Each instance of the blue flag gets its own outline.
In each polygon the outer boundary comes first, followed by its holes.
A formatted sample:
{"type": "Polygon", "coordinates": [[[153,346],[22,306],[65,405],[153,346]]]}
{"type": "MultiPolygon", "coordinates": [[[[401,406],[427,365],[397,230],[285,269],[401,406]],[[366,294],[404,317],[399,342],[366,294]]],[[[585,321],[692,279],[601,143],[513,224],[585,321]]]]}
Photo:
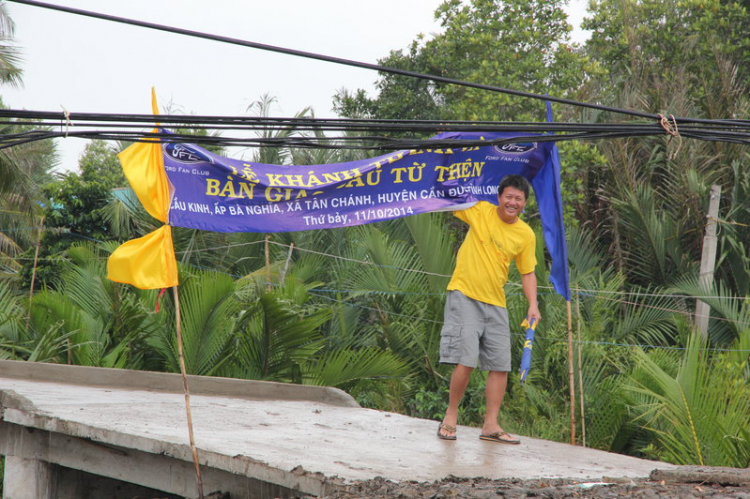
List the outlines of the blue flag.
{"type": "Polygon", "coordinates": [[[526,318],[522,323],[521,326],[526,328],[526,336],[525,338],[520,367],[520,380],[522,385],[525,381],[531,366],[531,361],[533,345],[535,333],[536,322],[533,318],[530,323],[526,318]]]}

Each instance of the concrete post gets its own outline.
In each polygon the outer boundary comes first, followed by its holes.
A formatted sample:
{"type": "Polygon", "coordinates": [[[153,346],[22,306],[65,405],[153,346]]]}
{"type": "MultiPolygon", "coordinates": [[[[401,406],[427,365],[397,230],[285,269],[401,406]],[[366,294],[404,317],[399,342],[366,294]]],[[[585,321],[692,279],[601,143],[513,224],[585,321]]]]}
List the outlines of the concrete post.
{"type": "Polygon", "coordinates": [[[54,465],[37,459],[28,459],[6,455],[5,462],[3,493],[4,499],[58,499],[55,490],[55,476],[54,465]]]}
{"type": "MultiPolygon", "coordinates": [[[[717,185],[712,185],[707,219],[706,232],[704,237],[699,278],[699,284],[701,289],[708,290],[713,282],[716,253],[717,239],[716,235],[717,231],[717,224],[721,187],[717,185]]],[[[704,301],[697,300],[696,305],[695,318],[696,328],[705,340],[707,336],[710,308],[704,301]]]]}

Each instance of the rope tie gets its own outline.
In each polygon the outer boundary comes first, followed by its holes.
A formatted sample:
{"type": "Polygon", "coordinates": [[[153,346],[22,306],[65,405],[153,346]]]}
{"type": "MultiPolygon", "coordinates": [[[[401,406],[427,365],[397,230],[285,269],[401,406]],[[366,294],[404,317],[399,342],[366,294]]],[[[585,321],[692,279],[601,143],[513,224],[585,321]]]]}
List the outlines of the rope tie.
{"type": "Polygon", "coordinates": [[[66,121],[65,126],[64,138],[67,138],[68,136],[69,127],[75,125],[71,122],[70,117],[70,113],[65,107],[61,105],[61,107],[63,110],[63,114],[65,118],[66,121]]]}
{"type": "Polygon", "coordinates": [[[670,113],[671,123],[665,115],[659,114],[660,120],[660,124],[667,134],[671,137],[677,137],[678,141],[676,149],[668,156],[670,160],[674,159],[681,148],[682,142],[682,136],[680,135],[675,116],[670,113]]]}
{"type": "Polygon", "coordinates": [[[659,114],[661,126],[665,129],[666,133],[672,136],[678,136],[679,133],[676,121],[674,115],[670,115],[672,122],[670,123],[668,118],[665,115],[659,114]]]}

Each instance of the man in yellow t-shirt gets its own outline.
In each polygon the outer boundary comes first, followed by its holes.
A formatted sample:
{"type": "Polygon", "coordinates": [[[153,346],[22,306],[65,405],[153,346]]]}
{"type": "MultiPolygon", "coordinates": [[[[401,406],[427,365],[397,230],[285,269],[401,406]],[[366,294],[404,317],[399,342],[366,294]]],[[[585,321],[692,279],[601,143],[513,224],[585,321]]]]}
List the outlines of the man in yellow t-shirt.
{"type": "Polygon", "coordinates": [[[455,216],[469,225],[469,230],[458,252],[455,270],[447,288],[444,324],[441,334],[440,362],[455,365],[450,382],[449,404],[437,434],[441,439],[455,440],[459,405],[478,360],[480,369],[489,371],[485,392],[486,412],[480,439],[502,443],[519,444],[520,440],[511,436],[499,426],[498,417],[507,384],[507,376],[511,368],[510,347],[510,331],[504,289],[511,261],[515,261],[521,276],[522,289],[529,303],[527,318],[538,322],[541,318],[537,302],[535,235],[531,228],[519,218],[527,202],[530,189],[528,181],[520,175],[508,175],[502,179],[498,189],[498,206],[482,201],[468,209],[454,212],[455,216]]]}

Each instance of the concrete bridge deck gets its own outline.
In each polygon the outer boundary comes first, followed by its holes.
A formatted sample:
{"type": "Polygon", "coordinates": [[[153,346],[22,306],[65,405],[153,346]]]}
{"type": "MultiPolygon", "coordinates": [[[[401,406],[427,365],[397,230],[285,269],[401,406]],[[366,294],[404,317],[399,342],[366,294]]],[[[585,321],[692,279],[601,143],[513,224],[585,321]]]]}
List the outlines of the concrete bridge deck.
{"type": "MultiPolygon", "coordinates": [[[[654,468],[669,469],[672,465],[525,437],[519,447],[480,441],[478,428],[459,427],[458,441],[442,441],[435,436],[437,422],[361,408],[351,397],[337,389],[191,376],[189,381],[194,432],[200,460],[205,494],[219,490],[230,493],[232,499],[266,497],[323,496],[343,483],[380,477],[396,480],[435,481],[448,476],[502,478],[567,478],[598,481],[605,477],[647,477],[654,468]]],[[[0,454],[6,455],[5,499],[85,498],[85,487],[107,490],[107,497],[130,497],[124,483],[186,497],[197,497],[196,477],[189,445],[182,381],[179,375],[7,361],[0,361],[0,454]]]]}

